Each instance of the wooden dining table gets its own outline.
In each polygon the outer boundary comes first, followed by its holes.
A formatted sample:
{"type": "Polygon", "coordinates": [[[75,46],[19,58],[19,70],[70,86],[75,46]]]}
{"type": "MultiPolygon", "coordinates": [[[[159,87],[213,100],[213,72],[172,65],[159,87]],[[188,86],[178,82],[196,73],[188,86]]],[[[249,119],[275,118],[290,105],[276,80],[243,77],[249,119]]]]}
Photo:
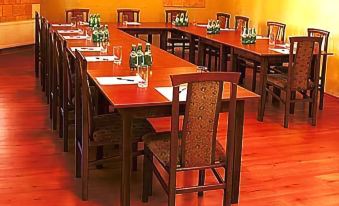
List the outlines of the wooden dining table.
{"type": "MultiPolygon", "coordinates": [[[[96,62],[88,62],[87,72],[89,76],[99,90],[101,95],[106,101],[110,105],[121,114],[123,122],[123,134],[121,155],[122,159],[121,196],[120,205],[125,206],[130,205],[130,190],[131,168],[132,157],[131,128],[133,119],[142,118],[154,118],[170,116],[172,103],[155,89],[158,87],[166,87],[171,86],[170,75],[189,73],[193,73],[197,72],[197,66],[191,63],[154,46],[151,47],[153,58],[153,64],[150,70],[148,88],[140,88],[136,85],[102,85],[97,81],[97,77],[127,76],[136,75],[136,71],[130,69],[129,64],[129,54],[131,50],[131,44],[142,43],[145,47],[145,42],[120,30],[118,24],[109,24],[110,38],[108,50],[106,54],[98,52],[83,52],[83,56],[106,55],[112,55],[112,46],[122,46],[122,64],[118,65],[108,61],[96,62]]],[[[242,143],[244,123],[244,106],[246,101],[259,100],[260,96],[246,89],[239,86],[238,88],[236,112],[236,133],[234,141],[234,147],[230,148],[234,156],[232,167],[227,168],[227,172],[233,177],[229,180],[232,184],[232,203],[237,203],[239,196],[240,174],[241,163],[242,143]]],[[[76,47],[94,46],[98,45],[91,40],[67,40],[67,48],[76,47]]],[[[222,105],[222,111],[227,113],[229,100],[229,87],[225,84],[222,105]]],[[[68,29],[59,27],[53,29],[68,29]]],[[[164,28],[167,31],[172,27],[164,28]]]]}

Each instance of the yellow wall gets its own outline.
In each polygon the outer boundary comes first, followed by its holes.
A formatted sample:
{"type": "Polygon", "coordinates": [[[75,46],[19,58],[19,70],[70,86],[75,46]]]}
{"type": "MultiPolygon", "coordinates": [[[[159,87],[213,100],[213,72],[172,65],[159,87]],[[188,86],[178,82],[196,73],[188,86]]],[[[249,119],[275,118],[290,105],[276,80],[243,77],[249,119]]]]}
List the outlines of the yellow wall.
{"type": "Polygon", "coordinates": [[[250,17],[252,26],[257,27],[259,31],[266,32],[266,27],[265,25],[268,20],[277,21],[287,24],[286,33],[287,31],[287,36],[294,35],[306,35],[306,28],[311,27],[320,28],[331,32],[329,44],[329,50],[334,52],[336,54],[329,58],[327,74],[327,79],[326,92],[339,97],[339,47],[338,43],[339,37],[339,23],[338,25],[339,14],[338,10],[339,6],[339,0],[283,0],[285,1],[277,0],[232,0],[230,3],[229,12],[234,15],[239,14],[245,15],[250,17]]]}
{"type": "MultiPolygon", "coordinates": [[[[339,46],[337,45],[339,37],[339,27],[337,19],[339,19],[339,0],[283,0],[229,0],[225,1],[215,0],[206,0],[206,8],[200,9],[188,9],[191,21],[203,22],[210,18],[214,18],[216,12],[221,11],[228,12],[233,15],[238,14],[249,16],[251,20],[251,25],[258,28],[258,32],[266,33],[265,25],[267,20],[278,21],[283,22],[287,24],[287,36],[306,34],[306,28],[311,27],[322,28],[331,32],[331,36],[329,49],[335,53],[335,56],[329,58],[326,91],[331,94],[339,97],[339,46]]],[[[141,21],[148,22],[164,21],[164,13],[163,0],[145,0],[141,1],[129,0],[41,0],[41,7],[42,14],[52,21],[64,21],[64,10],[67,8],[90,8],[92,13],[100,13],[102,17],[103,21],[116,21],[116,8],[137,8],[141,10],[141,21]]]]}
{"type": "MultiPolygon", "coordinates": [[[[140,1],[132,0],[42,0],[41,5],[42,15],[44,15],[53,21],[60,21],[64,20],[64,10],[71,8],[90,8],[92,13],[100,13],[103,21],[116,21],[116,12],[117,8],[135,8],[141,10],[141,21],[148,22],[153,22],[164,21],[164,11],[163,0],[144,0],[140,1]]],[[[188,8],[189,14],[191,21],[195,20],[198,21],[205,21],[209,18],[215,18],[216,12],[223,11],[224,5],[227,3],[224,3],[219,0],[206,0],[206,5],[205,3],[206,8],[188,8]]]]}

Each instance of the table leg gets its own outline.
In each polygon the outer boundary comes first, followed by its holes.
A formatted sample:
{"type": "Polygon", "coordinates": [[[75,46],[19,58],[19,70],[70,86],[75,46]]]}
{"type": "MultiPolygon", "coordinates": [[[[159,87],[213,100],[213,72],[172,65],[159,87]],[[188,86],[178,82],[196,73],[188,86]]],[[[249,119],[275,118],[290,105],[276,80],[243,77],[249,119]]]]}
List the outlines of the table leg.
{"type": "Polygon", "coordinates": [[[204,58],[204,52],[206,48],[206,45],[201,41],[203,40],[199,39],[198,50],[198,66],[203,66],[204,58]]]}
{"type": "Polygon", "coordinates": [[[153,36],[152,33],[150,33],[146,36],[149,36],[147,37],[148,39],[148,43],[152,44],[153,40],[153,36]]]}
{"type": "Polygon", "coordinates": [[[237,60],[238,62],[237,58],[238,58],[237,54],[235,54],[233,47],[231,50],[231,70],[229,71],[234,72],[238,71],[237,70],[237,60]]]}
{"type": "Polygon", "coordinates": [[[193,35],[189,35],[190,46],[188,47],[190,47],[189,50],[189,61],[194,64],[195,64],[195,37],[193,35]]]}
{"type": "Polygon", "coordinates": [[[219,62],[220,67],[219,69],[220,71],[224,71],[227,72],[227,58],[226,47],[223,45],[221,45],[220,48],[220,55],[219,59],[220,63],[219,62]]]}
{"type": "Polygon", "coordinates": [[[168,32],[166,31],[162,31],[160,34],[160,48],[166,51],[167,51],[167,46],[168,32]]]}
{"type": "Polygon", "coordinates": [[[127,112],[123,112],[122,114],[123,122],[123,129],[122,150],[122,155],[121,153],[122,158],[121,187],[121,194],[120,205],[123,206],[129,206],[130,204],[130,182],[131,172],[132,152],[131,135],[132,119],[131,115],[127,112]]]}
{"type": "Polygon", "coordinates": [[[264,93],[265,92],[266,92],[265,86],[266,84],[266,79],[268,67],[268,59],[266,58],[262,58],[261,62],[260,81],[259,89],[260,93],[259,93],[261,96],[258,108],[258,115],[257,120],[262,122],[263,120],[265,104],[264,100],[262,97],[264,93]]]}
{"type": "Polygon", "coordinates": [[[241,167],[242,147],[243,134],[244,120],[244,106],[245,102],[243,101],[237,101],[236,112],[236,121],[235,125],[236,125],[235,133],[234,150],[233,176],[232,184],[233,182],[232,191],[232,196],[231,200],[232,204],[234,204],[238,203],[239,199],[240,181],[241,167]]]}

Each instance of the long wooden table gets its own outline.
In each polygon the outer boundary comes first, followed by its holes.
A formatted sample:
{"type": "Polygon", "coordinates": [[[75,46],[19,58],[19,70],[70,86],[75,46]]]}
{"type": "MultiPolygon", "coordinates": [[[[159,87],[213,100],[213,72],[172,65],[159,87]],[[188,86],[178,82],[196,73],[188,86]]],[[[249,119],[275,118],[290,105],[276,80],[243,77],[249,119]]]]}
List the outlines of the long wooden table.
{"type": "MultiPolygon", "coordinates": [[[[156,87],[171,85],[170,79],[170,75],[175,74],[188,73],[197,72],[196,66],[167,52],[156,47],[152,46],[152,51],[154,62],[151,71],[148,88],[139,88],[135,85],[126,85],[104,86],[100,85],[96,79],[97,77],[134,75],[136,71],[131,71],[129,67],[129,54],[132,44],[136,44],[143,41],[120,31],[116,24],[110,24],[110,46],[108,50],[108,54],[112,54],[112,46],[122,46],[123,50],[123,59],[121,65],[116,65],[111,62],[88,62],[88,73],[107,101],[122,115],[123,125],[122,158],[121,197],[121,205],[125,206],[130,205],[130,183],[132,155],[131,134],[131,127],[133,119],[138,118],[149,118],[171,116],[171,102],[155,90],[156,87]]],[[[228,172],[232,175],[232,192],[232,203],[238,202],[240,177],[241,157],[244,117],[244,107],[245,101],[259,99],[258,95],[239,86],[237,99],[236,120],[236,134],[235,145],[233,149],[234,157],[233,167],[228,168],[228,172]]],[[[86,46],[92,46],[96,44],[91,41],[84,40],[67,40],[67,47],[86,46]]],[[[223,99],[223,112],[228,110],[229,91],[228,87],[225,87],[223,99]]],[[[84,56],[98,55],[98,52],[83,52],[84,56]]],[[[169,28],[160,28],[167,32],[169,28]]],[[[67,29],[59,27],[55,29],[67,29]]]]}

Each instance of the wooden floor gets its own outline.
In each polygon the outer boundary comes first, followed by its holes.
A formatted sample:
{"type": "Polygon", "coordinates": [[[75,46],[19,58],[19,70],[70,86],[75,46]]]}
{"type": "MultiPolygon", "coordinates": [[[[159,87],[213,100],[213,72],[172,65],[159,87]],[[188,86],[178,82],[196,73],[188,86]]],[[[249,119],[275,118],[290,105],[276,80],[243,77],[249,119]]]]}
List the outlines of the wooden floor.
{"type": "MultiPolygon", "coordinates": [[[[73,159],[73,153],[62,153],[62,141],[50,129],[47,106],[39,85],[39,81],[34,77],[33,66],[34,66],[33,53],[32,49],[24,49],[11,54],[1,54],[0,59],[0,205],[38,206],[43,205],[54,206],[93,205],[119,205],[119,184],[120,170],[118,164],[105,166],[102,170],[91,170],[90,174],[89,201],[82,202],[80,196],[80,180],[74,178],[73,159]]],[[[283,107],[274,107],[268,104],[264,124],[256,121],[256,113],[257,103],[251,102],[246,105],[246,114],[243,153],[240,202],[240,206],[339,206],[339,100],[332,97],[326,96],[325,103],[325,110],[319,113],[318,127],[311,127],[307,117],[307,105],[297,105],[296,114],[292,117],[289,130],[282,127],[283,107]]],[[[132,174],[132,206],[150,205],[155,206],[166,206],[166,197],[159,184],[155,180],[154,193],[148,204],[141,204],[142,176],[142,170],[139,166],[139,171],[132,174]]],[[[198,199],[196,194],[177,196],[177,206],[220,206],[222,199],[222,191],[206,192],[204,197],[198,199]]],[[[196,174],[191,173],[179,176],[180,184],[197,183],[196,174]]],[[[167,120],[162,120],[158,126],[159,131],[168,128],[167,120]]],[[[224,127],[221,123],[219,132],[220,140],[223,140],[224,127]]]]}

